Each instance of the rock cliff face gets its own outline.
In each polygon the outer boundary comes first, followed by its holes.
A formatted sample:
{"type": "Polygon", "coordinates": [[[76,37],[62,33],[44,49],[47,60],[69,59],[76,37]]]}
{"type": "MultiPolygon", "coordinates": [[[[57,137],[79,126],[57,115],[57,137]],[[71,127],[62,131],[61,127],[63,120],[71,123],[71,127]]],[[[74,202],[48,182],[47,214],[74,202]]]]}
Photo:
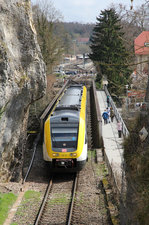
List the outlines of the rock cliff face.
{"type": "Polygon", "coordinates": [[[0,182],[4,182],[9,180],[12,178],[14,170],[21,164],[22,157],[23,141],[25,137],[29,106],[35,100],[41,98],[44,94],[46,87],[45,65],[43,61],[39,46],[37,42],[36,33],[33,24],[30,0],[1,0],[0,3],[0,182]]]}

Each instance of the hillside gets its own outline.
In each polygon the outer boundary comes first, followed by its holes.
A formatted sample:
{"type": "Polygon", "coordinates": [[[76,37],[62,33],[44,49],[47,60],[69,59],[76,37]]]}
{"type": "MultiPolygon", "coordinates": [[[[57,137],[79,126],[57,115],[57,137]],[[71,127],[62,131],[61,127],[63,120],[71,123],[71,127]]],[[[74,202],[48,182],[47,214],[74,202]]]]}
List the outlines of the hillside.
{"type": "Polygon", "coordinates": [[[65,22],[64,24],[64,28],[66,31],[67,32],[70,34],[72,38],[79,37],[90,37],[90,36],[92,32],[92,30],[95,25],[96,24],[84,24],[71,22],[67,23],[65,22]]]}

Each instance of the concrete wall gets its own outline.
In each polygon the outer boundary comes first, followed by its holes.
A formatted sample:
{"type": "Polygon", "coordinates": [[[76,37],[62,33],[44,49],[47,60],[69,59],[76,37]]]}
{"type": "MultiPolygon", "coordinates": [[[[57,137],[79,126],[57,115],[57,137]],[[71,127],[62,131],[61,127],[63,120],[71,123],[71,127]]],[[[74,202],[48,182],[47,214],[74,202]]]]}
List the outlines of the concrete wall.
{"type": "Polygon", "coordinates": [[[92,85],[90,89],[90,95],[91,105],[90,103],[91,107],[92,123],[93,141],[93,147],[95,148],[99,148],[103,146],[102,135],[102,119],[100,110],[99,105],[97,100],[97,96],[96,91],[95,83],[93,80],[92,85]]]}

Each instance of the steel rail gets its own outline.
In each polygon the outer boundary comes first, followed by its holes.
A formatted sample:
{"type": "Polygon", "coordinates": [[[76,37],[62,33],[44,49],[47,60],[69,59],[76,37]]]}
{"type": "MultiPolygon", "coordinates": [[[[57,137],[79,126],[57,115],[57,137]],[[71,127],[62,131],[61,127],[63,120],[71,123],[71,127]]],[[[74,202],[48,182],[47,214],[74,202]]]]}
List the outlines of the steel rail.
{"type": "Polygon", "coordinates": [[[50,191],[52,186],[53,182],[52,178],[51,178],[47,187],[45,194],[43,198],[43,201],[42,202],[39,210],[36,218],[35,221],[34,225],[38,225],[42,215],[46,202],[50,191]]]}
{"type": "Polygon", "coordinates": [[[73,189],[72,192],[72,196],[69,212],[68,219],[66,224],[69,225],[71,225],[72,214],[73,210],[74,203],[76,191],[78,179],[78,173],[75,174],[73,189]]]}

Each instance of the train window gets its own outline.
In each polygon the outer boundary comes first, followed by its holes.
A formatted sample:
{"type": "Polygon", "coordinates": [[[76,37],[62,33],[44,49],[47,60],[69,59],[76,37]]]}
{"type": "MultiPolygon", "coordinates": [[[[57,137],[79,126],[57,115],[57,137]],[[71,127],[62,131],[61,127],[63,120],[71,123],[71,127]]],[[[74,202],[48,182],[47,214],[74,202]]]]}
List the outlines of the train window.
{"type": "Polygon", "coordinates": [[[61,120],[64,121],[68,121],[68,117],[62,117],[61,120]]]}
{"type": "Polygon", "coordinates": [[[77,145],[78,132],[78,128],[73,128],[67,127],[69,128],[52,128],[51,137],[52,135],[52,146],[56,148],[63,148],[63,147],[76,149],[77,145]]]}
{"type": "Polygon", "coordinates": [[[73,128],[72,127],[68,127],[62,128],[64,127],[59,127],[57,128],[52,128],[52,134],[57,133],[61,133],[59,134],[64,133],[78,133],[78,128],[77,127],[73,128]]]}

